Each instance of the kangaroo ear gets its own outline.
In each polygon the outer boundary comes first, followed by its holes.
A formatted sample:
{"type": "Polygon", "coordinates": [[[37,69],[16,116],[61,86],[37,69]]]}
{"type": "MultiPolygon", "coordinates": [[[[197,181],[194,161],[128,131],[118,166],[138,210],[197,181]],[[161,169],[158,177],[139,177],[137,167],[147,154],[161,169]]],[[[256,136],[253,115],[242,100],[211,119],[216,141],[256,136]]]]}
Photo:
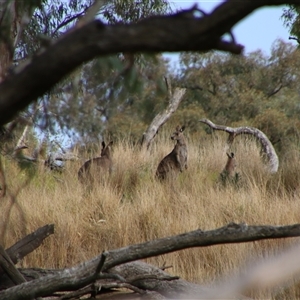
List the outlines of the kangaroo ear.
{"type": "Polygon", "coordinates": [[[106,144],[105,143],[103,140],[102,145],[103,149],[104,149],[106,144]]]}
{"type": "Polygon", "coordinates": [[[182,133],[185,129],[185,125],[183,125],[180,130],[182,133]]]}
{"type": "Polygon", "coordinates": [[[234,158],[234,153],[232,152],[230,153],[226,153],[229,159],[230,158],[234,158]]]}
{"type": "Polygon", "coordinates": [[[109,146],[113,145],[113,141],[110,141],[108,145],[109,146]]]}

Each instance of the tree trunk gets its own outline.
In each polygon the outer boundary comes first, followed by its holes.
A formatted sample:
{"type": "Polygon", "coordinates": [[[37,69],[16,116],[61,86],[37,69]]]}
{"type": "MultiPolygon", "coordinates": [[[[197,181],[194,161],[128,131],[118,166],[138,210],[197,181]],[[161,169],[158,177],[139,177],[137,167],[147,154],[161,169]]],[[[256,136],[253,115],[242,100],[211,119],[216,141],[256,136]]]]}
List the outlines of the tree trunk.
{"type": "Polygon", "coordinates": [[[177,109],[179,105],[182,100],[186,90],[185,88],[175,88],[174,93],[172,90],[170,79],[165,77],[166,84],[168,93],[168,107],[163,111],[157,114],[145,132],[144,132],[141,143],[142,147],[148,149],[152,141],[158,132],[158,131],[162,125],[163,126],[171,116],[177,109]]]}
{"type": "Polygon", "coordinates": [[[14,285],[15,284],[19,284],[26,281],[25,277],[14,267],[14,263],[15,264],[28,254],[30,253],[40,246],[43,240],[50,235],[54,233],[54,226],[53,224],[47,225],[38,229],[34,232],[28,235],[19,241],[9,248],[5,250],[0,246],[0,290],[14,285]]]}

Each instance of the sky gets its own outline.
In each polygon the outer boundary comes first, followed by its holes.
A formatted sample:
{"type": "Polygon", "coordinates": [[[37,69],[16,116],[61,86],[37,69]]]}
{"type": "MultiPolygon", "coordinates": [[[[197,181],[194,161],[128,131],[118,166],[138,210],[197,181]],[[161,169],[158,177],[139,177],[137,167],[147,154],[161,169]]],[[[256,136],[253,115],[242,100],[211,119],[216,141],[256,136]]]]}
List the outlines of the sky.
{"type": "MultiPolygon", "coordinates": [[[[244,45],[244,52],[245,54],[261,49],[266,55],[270,54],[271,47],[275,40],[279,38],[285,41],[296,45],[296,41],[289,40],[289,33],[287,28],[283,24],[283,20],[281,20],[281,14],[282,16],[284,6],[271,6],[265,7],[256,10],[246,18],[239,22],[232,30],[237,43],[244,45]]],[[[219,5],[224,1],[216,0],[192,1],[189,0],[183,1],[174,0],[169,2],[171,2],[175,10],[180,8],[185,9],[191,8],[197,2],[198,7],[208,13],[212,11],[214,7],[219,5]]],[[[171,63],[175,63],[178,59],[178,55],[167,54],[166,56],[171,59],[171,63]]]]}

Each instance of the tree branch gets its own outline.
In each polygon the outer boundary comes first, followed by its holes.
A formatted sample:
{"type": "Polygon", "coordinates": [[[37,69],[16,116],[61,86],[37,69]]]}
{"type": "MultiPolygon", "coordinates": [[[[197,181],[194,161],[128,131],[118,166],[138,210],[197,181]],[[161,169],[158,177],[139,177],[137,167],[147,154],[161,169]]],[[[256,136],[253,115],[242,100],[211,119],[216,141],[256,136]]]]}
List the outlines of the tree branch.
{"type": "Polygon", "coordinates": [[[219,5],[213,12],[200,18],[193,15],[194,9],[171,15],[150,17],[139,22],[130,24],[105,25],[97,20],[93,21],[82,27],[72,29],[45,50],[33,57],[26,65],[15,72],[0,85],[0,126],[12,120],[18,112],[26,108],[28,104],[40,97],[70,72],[83,63],[97,56],[125,52],[158,52],[167,51],[171,52],[184,51],[207,51],[213,49],[228,51],[238,54],[242,52],[243,46],[222,40],[222,36],[229,31],[238,22],[258,8],[268,5],[294,4],[294,0],[265,0],[257,1],[249,0],[239,1],[229,0],[219,5]]]}
{"type": "MultiPolygon", "coordinates": [[[[284,226],[249,226],[245,224],[239,224],[232,223],[215,230],[206,231],[198,230],[174,236],[159,239],[125,247],[106,252],[106,259],[103,264],[102,272],[106,272],[116,266],[129,262],[149,257],[156,256],[192,247],[203,247],[228,243],[239,243],[267,239],[283,238],[300,236],[300,224],[284,226]]],[[[55,274],[44,277],[12,287],[0,293],[1,300],[5,300],[30,299],[34,297],[45,296],[50,295],[57,291],[75,290],[85,286],[100,278],[103,273],[97,274],[96,271],[100,261],[103,261],[103,256],[101,255],[74,267],[55,272],[55,274]]]]}
{"type": "Polygon", "coordinates": [[[231,145],[234,139],[237,135],[244,134],[248,134],[252,135],[259,141],[262,146],[263,151],[266,155],[269,161],[269,170],[271,173],[275,173],[278,171],[279,161],[278,157],[274,148],[272,144],[268,138],[263,132],[256,128],[252,127],[239,127],[233,128],[228,126],[218,125],[215,124],[211,121],[207,119],[201,119],[199,121],[207,125],[213,129],[216,130],[220,130],[229,133],[228,142],[231,145]]]}
{"type": "Polygon", "coordinates": [[[15,264],[28,254],[30,253],[40,246],[44,239],[48,237],[50,235],[54,233],[54,224],[49,224],[44,226],[37,229],[37,230],[26,236],[12,246],[6,250],[7,253],[11,259],[15,264]]]}
{"type": "Polygon", "coordinates": [[[283,86],[281,82],[275,89],[274,87],[274,90],[267,94],[267,98],[269,98],[277,93],[281,90],[283,86]]]}
{"type": "Polygon", "coordinates": [[[297,37],[289,36],[289,40],[296,40],[299,45],[300,43],[300,41],[297,37]]]}
{"type": "Polygon", "coordinates": [[[17,285],[27,281],[26,280],[20,272],[14,265],[6,251],[5,251],[1,245],[0,246],[0,264],[1,270],[5,270],[4,271],[12,281],[13,283],[17,285]]]}

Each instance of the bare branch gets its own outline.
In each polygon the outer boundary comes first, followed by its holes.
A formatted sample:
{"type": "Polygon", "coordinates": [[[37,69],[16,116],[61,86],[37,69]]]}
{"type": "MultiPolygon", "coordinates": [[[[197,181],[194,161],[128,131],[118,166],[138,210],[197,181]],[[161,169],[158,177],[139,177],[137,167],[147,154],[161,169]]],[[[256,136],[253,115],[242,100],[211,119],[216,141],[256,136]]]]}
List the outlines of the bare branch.
{"type": "Polygon", "coordinates": [[[191,90],[198,90],[202,91],[203,89],[201,86],[197,85],[188,85],[184,84],[179,86],[181,88],[183,88],[191,90]]]}
{"type": "Polygon", "coordinates": [[[87,9],[87,8],[85,9],[81,12],[66,19],[58,25],[54,31],[53,30],[52,36],[54,36],[57,32],[58,30],[72,22],[77,19],[84,14],[87,9]]]}
{"type": "Polygon", "coordinates": [[[7,253],[11,259],[13,263],[16,263],[28,254],[30,253],[40,246],[44,239],[48,237],[50,235],[54,233],[54,224],[49,224],[39,228],[35,231],[23,238],[15,244],[6,250],[7,253]]]}
{"type": "Polygon", "coordinates": [[[97,267],[96,272],[97,274],[100,273],[103,267],[104,263],[106,259],[106,254],[108,254],[104,251],[103,250],[101,257],[101,259],[97,267]]]}
{"type": "Polygon", "coordinates": [[[289,36],[289,40],[296,40],[299,45],[300,43],[300,41],[297,37],[289,36]]]}
{"type": "Polygon", "coordinates": [[[18,285],[26,281],[22,274],[19,271],[14,265],[9,256],[0,244],[0,266],[3,271],[7,274],[14,284],[18,285]]]}
{"type": "Polygon", "coordinates": [[[277,93],[281,90],[283,86],[281,82],[277,87],[278,88],[276,88],[271,92],[267,95],[267,98],[269,98],[277,93]]]}
{"type": "Polygon", "coordinates": [[[249,134],[254,136],[260,143],[262,147],[263,151],[266,155],[269,161],[269,170],[271,173],[275,173],[278,171],[279,161],[278,157],[274,148],[272,144],[268,138],[263,132],[256,128],[252,127],[246,127],[248,126],[234,128],[226,126],[213,124],[213,122],[207,119],[201,119],[199,121],[211,127],[212,129],[217,130],[225,131],[225,132],[229,133],[228,142],[229,145],[231,145],[234,139],[237,135],[244,134],[249,134]]]}

